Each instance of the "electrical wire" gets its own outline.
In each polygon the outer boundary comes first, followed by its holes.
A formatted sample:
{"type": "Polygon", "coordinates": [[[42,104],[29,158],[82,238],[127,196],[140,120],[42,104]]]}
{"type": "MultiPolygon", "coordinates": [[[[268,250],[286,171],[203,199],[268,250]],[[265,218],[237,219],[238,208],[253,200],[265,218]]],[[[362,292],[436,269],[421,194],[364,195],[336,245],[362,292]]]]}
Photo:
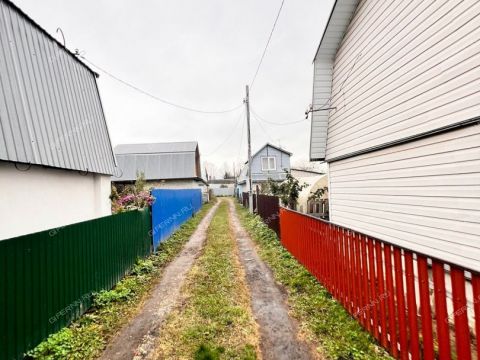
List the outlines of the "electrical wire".
{"type": "Polygon", "coordinates": [[[235,132],[240,122],[245,115],[244,111],[243,113],[242,111],[239,118],[232,129],[232,130],[222,142],[212,151],[205,155],[203,156],[208,157],[217,152],[231,137],[235,132]]]}
{"type": "Polygon", "coordinates": [[[269,133],[264,127],[256,115],[252,112],[253,118],[258,124],[269,140],[273,143],[275,143],[275,142],[269,133]]]}
{"type": "Polygon", "coordinates": [[[260,68],[262,64],[266,53],[273,34],[275,30],[276,26],[277,23],[283,7],[284,5],[285,0],[282,0],[281,4],[279,9],[269,36],[266,44],[264,49],[259,63],[257,67],[256,71],[250,84],[250,88],[252,88],[255,81],[259,72],[260,68]]]}
{"type": "Polygon", "coordinates": [[[295,124],[307,121],[309,120],[304,118],[303,119],[295,121],[282,123],[278,123],[270,121],[267,120],[259,116],[253,109],[254,108],[250,108],[251,112],[257,119],[262,121],[268,124],[278,126],[283,126],[295,124]]]}
{"type": "Polygon", "coordinates": [[[113,79],[134,90],[155,100],[174,107],[184,110],[198,113],[207,114],[222,114],[235,111],[244,105],[242,103],[232,108],[224,110],[218,110],[214,111],[197,109],[190,107],[178,104],[165,99],[160,98],[122,79],[111,73],[87,59],[84,56],[80,55],[78,56],[87,63],[100,71],[113,79]]]}

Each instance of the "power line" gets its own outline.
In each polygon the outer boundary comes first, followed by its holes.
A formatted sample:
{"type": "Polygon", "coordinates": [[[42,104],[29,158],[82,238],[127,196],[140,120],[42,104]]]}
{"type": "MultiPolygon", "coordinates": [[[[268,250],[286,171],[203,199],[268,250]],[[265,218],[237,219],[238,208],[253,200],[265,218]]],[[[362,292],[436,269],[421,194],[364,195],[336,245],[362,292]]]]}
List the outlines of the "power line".
{"type": "Polygon", "coordinates": [[[267,137],[269,139],[273,142],[271,143],[275,143],[275,142],[269,133],[264,127],[260,121],[259,120],[257,114],[252,111],[253,118],[255,119],[257,123],[260,127],[267,137]]]}
{"type": "Polygon", "coordinates": [[[272,28],[266,44],[261,57],[260,61],[258,65],[254,76],[249,87],[252,88],[257,76],[263,61],[270,42],[273,34],[276,27],[277,22],[281,13],[285,0],[282,0],[281,4],[276,17],[272,28]]]}
{"type": "Polygon", "coordinates": [[[231,137],[235,132],[236,128],[237,130],[238,125],[242,119],[244,115],[243,111],[240,115],[240,116],[232,129],[232,130],[222,142],[212,151],[205,155],[205,157],[207,157],[213,154],[219,150],[231,137]]]}
{"type": "Polygon", "coordinates": [[[258,113],[256,113],[254,109],[251,109],[252,112],[258,120],[260,120],[268,124],[278,126],[283,126],[290,125],[307,121],[309,120],[304,118],[303,119],[295,121],[290,122],[280,123],[269,121],[259,116],[258,113]]]}
{"type": "Polygon", "coordinates": [[[134,90],[155,100],[163,103],[183,110],[205,114],[222,114],[235,111],[244,105],[242,103],[235,107],[230,109],[214,111],[197,109],[190,107],[178,104],[165,99],[160,98],[120,78],[99,66],[93,63],[81,55],[78,56],[83,60],[103,73],[115,80],[134,90]]]}

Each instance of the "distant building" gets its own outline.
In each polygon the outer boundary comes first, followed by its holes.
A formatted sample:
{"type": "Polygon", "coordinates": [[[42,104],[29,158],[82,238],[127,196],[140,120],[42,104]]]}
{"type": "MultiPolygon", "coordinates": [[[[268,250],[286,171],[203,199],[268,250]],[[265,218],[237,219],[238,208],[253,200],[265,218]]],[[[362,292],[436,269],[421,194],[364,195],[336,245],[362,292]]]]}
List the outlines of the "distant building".
{"type": "MultiPolygon", "coordinates": [[[[305,184],[306,186],[299,194],[297,205],[297,211],[325,219],[328,218],[328,214],[329,210],[328,205],[328,178],[326,174],[317,173],[308,171],[307,176],[302,177],[298,176],[299,172],[292,169],[291,174],[298,180],[301,185],[305,184]],[[313,199],[312,196],[318,189],[325,190],[320,199],[313,199]]],[[[304,171],[300,171],[300,173],[304,173],[304,171]]]]}
{"type": "Polygon", "coordinates": [[[235,186],[235,180],[234,178],[230,178],[228,179],[213,179],[208,181],[210,192],[215,196],[234,196],[235,186]]]}
{"type": "Polygon", "coordinates": [[[305,169],[297,168],[293,168],[292,166],[291,171],[291,175],[296,178],[319,177],[317,176],[325,175],[325,173],[318,171],[305,169]]]}
{"type": "Polygon", "coordinates": [[[118,164],[118,173],[112,177],[112,182],[120,186],[134,183],[139,173],[143,171],[148,187],[152,188],[189,189],[196,188],[201,188],[204,196],[204,200],[208,200],[208,184],[201,176],[200,155],[197,141],[189,142],[152,143],[136,144],[125,144],[117,145],[114,150],[118,164]]]}
{"type": "MultiPolygon", "coordinates": [[[[255,191],[258,184],[260,186],[268,182],[269,179],[280,182],[286,180],[286,175],[290,170],[290,161],[291,153],[281,148],[268,143],[252,155],[252,183],[253,191],[255,191]]],[[[249,191],[248,174],[248,160],[244,165],[237,179],[237,196],[241,196],[242,192],[246,192],[249,191]]]]}
{"type": "Polygon", "coordinates": [[[478,45],[480,8],[478,1],[455,2],[420,1],[336,0],[314,60],[313,104],[310,157],[311,161],[327,161],[329,168],[330,219],[335,223],[402,247],[475,270],[480,271],[480,97],[480,54],[478,45]]]}
{"type": "Polygon", "coordinates": [[[110,176],[114,173],[115,161],[96,81],[97,75],[10,1],[2,0],[0,4],[0,102],[0,187],[2,191],[0,206],[0,215],[2,222],[0,229],[0,239],[3,239],[58,227],[110,214],[110,176]]]}

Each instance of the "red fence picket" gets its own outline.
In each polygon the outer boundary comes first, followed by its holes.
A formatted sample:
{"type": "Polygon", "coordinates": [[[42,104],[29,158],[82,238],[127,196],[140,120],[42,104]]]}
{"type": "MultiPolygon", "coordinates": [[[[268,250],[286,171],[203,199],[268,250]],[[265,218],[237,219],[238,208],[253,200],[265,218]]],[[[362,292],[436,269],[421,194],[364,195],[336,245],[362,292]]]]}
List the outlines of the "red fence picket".
{"type": "Polygon", "coordinates": [[[280,228],[282,244],[345,308],[393,357],[400,359],[439,359],[480,360],[480,353],[477,349],[480,335],[480,273],[430,257],[310,216],[287,209],[280,208],[280,228]]]}

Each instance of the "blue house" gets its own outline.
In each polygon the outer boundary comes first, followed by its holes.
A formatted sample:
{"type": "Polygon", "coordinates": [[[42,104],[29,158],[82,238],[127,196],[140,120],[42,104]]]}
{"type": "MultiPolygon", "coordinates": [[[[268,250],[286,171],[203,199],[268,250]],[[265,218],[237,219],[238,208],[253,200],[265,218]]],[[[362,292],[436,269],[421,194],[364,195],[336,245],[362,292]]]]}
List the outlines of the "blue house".
{"type": "MultiPolygon", "coordinates": [[[[257,185],[265,184],[270,179],[280,182],[285,180],[287,172],[290,172],[290,161],[291,153],[281,148],[268,143],[252,155],[252,185],[254,192],[257,185]]],[[[237,179],[237,197],[243,192],[248,192],[248,160],[244,165],[237,179]]]]}

